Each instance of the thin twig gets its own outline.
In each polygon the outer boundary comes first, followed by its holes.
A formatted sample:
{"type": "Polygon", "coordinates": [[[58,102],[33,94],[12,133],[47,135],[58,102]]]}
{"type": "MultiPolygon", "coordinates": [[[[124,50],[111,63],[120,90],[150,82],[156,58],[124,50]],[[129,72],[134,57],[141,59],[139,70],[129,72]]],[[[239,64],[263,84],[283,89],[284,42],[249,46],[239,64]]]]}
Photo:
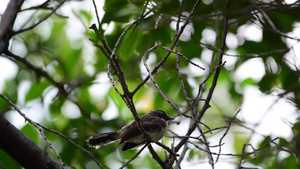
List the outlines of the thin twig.
{"type": "Polygon", "coordinates": [[[163,92],[158,85],[154,79],[149,67],[148,66],[146,62],[147,61],[146,59],[146,55],[150,52],[156,49],[158,46],[156,43],[155,46],[152,47],[146,51],[142,58],[143,58],[142,61],[143,59],[143,63],[148,73],[148,75],[150,78],[150,79],[156,88],[163,97],[175,110],[179,111],[179,110],[176,105],[171,102],[163,92]]]}
{"type": "MultiPolygon", "coordinates": [[[[261,147],[257,149],[255,149],[251,144],[247,144],[246,143],[243,148],[245,151],[245,146],[249,146],[251,147],[253,151],[249,152],[245,152],[244,150],[244,152],[240,154],[226,153],[221,153],[220,155],[223,156],[227,156],[240,157],[244,158],[249,156],[253,154],[254,156],[254,158],[256,158],[256,154],[258,151],[262,151],[264,148],[272,143],[275,144],[274,141],[278,139],[278,137],[275,138],[271,140],[267,143],[265,144],[261,147]]],[[[206,150],[206,149],[201,148],[198,144],[189,141],[188,143],[192,144],[194,147],[200,150],[209,153],[206,150]]],[[[213,155],[219,155],[219,154],[220,153],[212,152],[210,153],[213,155]]]]}
{"type": "Polygon", "coordinates": [[[41,127],[37,123],[33,121],[24,114],[12,101],[5,96],[1,94],[0,93],[0,97],[1,97],[13,107],[25,120],[26,123],[26,121],[35,127],[39,132],[42,137],[47,143],[50,148],[55,154],[60,162],[63,168],[65,168],[65,165],[62,160],[59,154],[56,150],[55,148],[49,140],[44,134],[41,127]]]}
{"type": "MultiPolygon", "coordinates": [[[[182,90],[186,100],[187,106],[188,104],[189,109],[192,109],[191,103],[190,102],[189,97],[188,95],[183,81],[182,78],[180,70],[179,61],[179,56],[181,56],[189,61],[191,61],[182,54],[180,55],[178,52],[179,48],[178,50],[178,40],[176,43],[176,49],[175,47],[176,53],[176,71],[179,78],[180,83],[181,87],[182,90]]],[[[182,0],[180,6],[179,12],[178,15],[178,19],[176,25],[176,35],[175,35],[176,37],[179,32],[182,13],[183,10],[184,0],[182,0]]],[[[180,168],[180,163],[178,165],[180,168]]],[[[195,114],[193,114],[194,116],[195,118],[195,114]]],[[[192,112],[194,112],[193,110],[192,112]]]]}
{"type": "Polygon", "coordinates": [[[19,12],[21,12],[29,10],[46,9],[54,10],[53,9],[53,7],[47,7],[48,3],[52,0],[48,0],[39,5],[30,7],[28,8],[23,9],[19,12]]]}
{"type": "Polygon", "coordinates": [[[119,94],[124,101],[134,117],[136,122],[137,122],[139,130],[143,132],[146,136],[148,136],[143,128],[141,124],[141,121],[136,111],[135,107],[133,103],[133,99],[132,98],[134,94],[133,93],[129,91],[124,75],[117,57],[116,56],[116,51],[122,40],[127,32],[142,18],[148,15],[151,11],[149,11],[145,13],[143,12],[140,17],[139,17],[131,24],[127,27],[119,37],[111,53],[109,61],[107,66],[107,70],[108,76],[112,85],[117,93],[119,94]],[[116,87],[110,70],[110,69],[112,62],[115,66],[115,70],[122,88],[123,89],[123,93],[122,95],[116,87]]]}
{"type": "MultiPolygon", "coordinates": [[[[100,48],[104,53],[108,53],[110,56],[111,54],[111,50],[107,44],[106,40],[104,35],[102,35],[101,40],[102,43],[104,48],[106,51],[107,52],[104,52],[104,50],[100,48]]],[[[98,9],[96,4],[94,0],[93,0],[93,4],[95,11],[96,15],[99,28],[100,29],[101,29],[100,26],[101,26],[101,22],[99,18],[98,9]]],[[[99,30],[95,29],[94,29],[95,32],[99,30]]],[[[92,27],[94,24],[91,26],[92,27]]],[[[96,26],[95,27],[96,29],[96,26]]]]}
{"type": "MultiPolygon", "coordinates": [[[[170,50],[174,50],[173,49],[176,45],[181,35],[188,24],[193,16],[196,9],[200,2],[200,0],[197,0],[192,9],[188,17],[187,18],[186,22],[181,26],[181,28],[176,35],[174,39],[173,43],[170,48],[170,50]]],[[[158,70],[166,61],[172,52],[170,51],[168,51],[166,55],[163,58],[156,66],[156,67],[152,70],[151,75],[155,74],[158,70]]],[[[149,74],[132,92],[132,94],[135,94],[150,78],[149,74]]]]}
{"type": "Polygon", "coordinates": [[[172,151],[170,148],[159,142],[155,142],[156,144],[166,150],[170,155],[174,157],[176,162],[177,162],[178,166],[181,166],[178,164],[180,164],[177,159],[176,157],[179,156],[179,155],[172,151]]]}
{"type": "Polygon", "coordinates": [[[277,34],[283,37],[295,40],[300,41],[300,39],[299,38],[291,37],[285,34],[276,28],[275,24],[272,21],[263,9],[259,6],[252,0],[250,0],[252,4],[262,15],[268,23],[270,26],[272,31],[277,34]]]}
{"type": "Polygon", "coordinates": [[[120,167],[120,169],[124,168],[138,156],[138,155],[151,143],[149,142],[145,144],[134,156],[120,167]]]}
{"type": "Polygon", "coordinates": [[[102,169],[103,168],[96,158],[96,157],[92,155],[89,151],[80,146],[74,142],[66,136],[63,134],[55,130],[51,129],[48,128],[38,123],[35,123],[39,126],[45,130],[55,134],[59,136],[64,139],[77,148],[83,151],[84,152],[93,159],[98,166],[102,169]]]}
{"type": "Polygon", "coordinates": [[[205,135],[204,134],[204,133],[200,127],[199,126],[198,124],[197,127],[203,139],[203,143],[206,147],[208,157],[210,165],[211,165],[212,169],[214,169],[214,165],[215,165],[214,159],[211,153],[210,146],[207,140],[205,135]]]}
{"type": "Polygon", "coordinates": [[[26,59],[19,56],[9,51],[6,51],[5,54],[11,58],[17,61],[18,61],[22,62],[25,66],[34,72],[38,79],[39,78],[42,76],[49,80],[52,83],[57,87],[62,94],[67,95],[67,92],[64,87],[65,84],[58,82],[51,77],[47,72],[42,69],[35,66],[27,60],[26,59]]]}
{"type": "MultiPolygon", "coordinates": [[[[170,50],[174,50],[173,49],[176,45],[177,41],[178,41],[180,36],[185,28],[192,18],[196,9],[200,2],[200,0],[197,0],[194,5],[191,11],[188,16],[186,21],[183,25],[175,38],[173,46],[171,46],[170,50]]],[[[181,147],[183,145],[186,143],[187,139],[183,139],[177,144],[178,145],[174,147],[174,151],[177,152],[181,147]]],[[[175,160],[177,159],[171,156],[170,155],[168,159],[165,160],[168,162],[167,165],[168,168],[172,168],[171,167],[174,161],[175,160]]],[[[187,135],[190,135],[193,131],[194,130],[193,128],[189,128],[188,133],[187,131],[187,135]]],[[[170,54],[170,52],[167,53],[170,54]]],[[[196,110],[195,108],[194,112],[196,110]]],[[[153,72],[155,72],[154,70],[153,72]]],[[[196,124],[195,122],[194,124],[196,124]]]]}
{"type": "MultiPolygon", "coordinates": [[[[219,142],[219,153],[217,154],[220,154],[221,153],[222,143],[223,140],[228,133],[229,130],[233,121],[231,121],[233,120],[229,121],[228,127],[226,129],[224,133],[220,139],[219,142]]],[[[233,118],[234,120],[239,113],[240,111],[240,108],[237,113],[236,113],[233,118]]],[[[215,163],[217,163],[219,159],[220,155],[217,155],[217,157],[215,163]]]]}
{"type": "Polygon", "coordinates": [[[169,52],[173,53],[182,57],[190,63],[195,66],[203,70],[204,70],[206,69],[197,64],[192,61],[185,56],[181,53],[177,51],[173,51],[165,47],[159,47],[169,52]]]}
{"type": "Polygon", "coordinates": [[[64,0],[60,1],[58,5],[47,15],[36,23],[28,27],[17,31],[13,33],[14,35],[17,34],[27,31],[37,26],[43,22],[47,19],[53,14],[58,10],[56,9],[59,9],[66,1],[67,0],[64,0]]]}
{"type": "MultiPolygon", "coordinates": [[[[279,54],[281,54],[289,52],[292,48],[293,47],[288,47],[286,48],[278,49],[267,52],[256,53],[242,54],[233,54],[227,53],[224,51],[223,55],[227,56],[236,57],[254,58],[265,57],[274,55],[279,54]]],[[[209,44],[206,44],[202,42],[200,42],[196,40],[194,40],[195,42],[200,44],[200,45],[204,46],[208,49],[215,52],[221,53],[221,51],[213,46],[209,44]]],[[[192,62],[191,64],[193,64],[192,62]]]]}
{"type": "Polygon", "coordinates": [[[99,17],[97,6],[95,2],[95,0],[92,0],[95,12],[98,24],[99,28],[101,25],[101,23],[99,17]]]}
{"type": "Polygon", "coordinates": [[[179,167],[176,168],[179,168],[180,167],[180,163],[182,162],[185,156],[187,151],[189,150],[188,143],[186,142],[183,147],[183,149],[180,155],[180,156],[177,161],[178,161],[178,165],[179,167]]]}
{"type": "MultiPolygon", "coordinates": [[[[214,75],[212,84],[207,95],[206,100],[202,108],[197,117],[197,120],[200,120],[206,111],[210,106],[209,103],[211,99],[215,88],[217,84],[218,78],[220,73],[221,67],[219,66],[219,67],[215,69],[215,73],[214,75]]],[[[224,20],[223,34],[220,51],[221,51],[219,55],[218,63],[217,65],[222,65],[223,52],[224,52],[226,44],[226,39],[228,28],[228,18],[226,14],[224,20]]],[[[179,151],[180,148],[185,144],[188,139],[187,138],[185,139],[181,139],[181,140],[175,147],[175,152],[179,151]]],[[[194,130],[197,126],[197,123],[192,123],[186,134],[186,136],[189,136],[194,130]]],[[[226,1],[225,10],[225,15],[229,4],[229,0],[226,1]]],[[[213,165],[212,163],[211,165],[213,165]]]]}

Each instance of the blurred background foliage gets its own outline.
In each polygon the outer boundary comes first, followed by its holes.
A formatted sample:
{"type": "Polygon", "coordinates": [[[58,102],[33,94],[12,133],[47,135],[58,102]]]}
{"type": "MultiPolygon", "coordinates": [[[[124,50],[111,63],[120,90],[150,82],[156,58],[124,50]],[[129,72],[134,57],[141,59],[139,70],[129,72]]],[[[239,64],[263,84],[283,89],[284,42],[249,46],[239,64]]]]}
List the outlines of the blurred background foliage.
{"type": "MultiPolygon", "coordinates": [[[[15,76],[5,81],[1,92],[34,120],[49,128],[60,132],[82,147],[86,148],[85,139],[96,133],[117,130],[134,118],[124,102],[112,87],[107,75],[108,59],[97,46],[103,35],[111,49],[129,24],[138,18],[145,9],[146,0],[114,0],[104,2],[104,14],[101,22],[97,23],[92,5],[87,9],[72,9],[72,17],[68,18],[66,11],[68,5],[85,2],[66,2],[58,12],[36,27],[13,37],[10,44],[10,50],[31,63],[32,68],[20,61],[12,60],[18,69],[15,76]],[[95,23],[99,29],[99,35],[88,27],[95,23]],[[75,20],[81,24],[81,32],[71,24],[75,20]],[[39,72],[45,71],[49,78],[39,72]]],[[[206,112],[202,120],[211,129],[228,125],[229,120],[243,105],[244,89],[248,86],[254,86],[267,95],[275,95],[299,109],[300,105],[299,64],[299,54],[295,54],[293,46],[299,41],[299,36],[292,33],[299,25],[300,8],[299,1],[288,3],[284,1],[255,1],[242,0],[230,2],[228,11],[229,27],[228,33],[234,38],[228,38],[225,53],[232,56],[226,56],[223,61],[227,61],[221,71],[216,90],[210,104],[211,108],[206,112]],[[255,59],[264,64],[265,72],[261,79],[246,78],[240,81],[235,78],[236,71],[246,62],[255,59]],[[261,39],[255,40],[246,37],[239,32],[251,26],[258,28],[257,36],[261,35],[261,39]],[[263,17],[259,9],[264,11],[269,18],[263,17]],[[277,30],[273,29],[271,22],[276,26],[277,30]]],[[[186,19],[188,14],[193,8],[195,1],[185,1],[181,7],[181,1],[162,0],[148,1],[146,12],[151,10],[151,14],[141,20],[124,36],[117,51],[121,67],[130,91],[134,90],[148,74],[144,69],[142,57],[148,49],[157,44],[167,47],[171,46],[174,40],[178,13],[182,10],[182,19],[186,19]]],[[[180,39],[177,51],[206,70],[193,66],[184,57],[179,58],[180,71],[188,96],[194,98],[200,85],[217,64],[223,29],[224,9],[224,1],[212,0],[202,0],[198,6],[194,15],[180,39]]],[[[253,154],[244,158],[240,165],[240,156],[225,156],[233,166],[248,166],[271,169],[280,168],[299,168],[300,124],[298,113],[296,123],[290,125],[293,135],[289,138],[280,138],[273,141],[274,136],[265,136],[258,145],[252,145],[258,149],[264,147],[255,153],[255,161],[253,154]],[[284,157],[277,155],[282,151],[287,152],[284,157]]],[[[176,54],[171,54],[166,62],[153,77],[167,97],[180,109],[186,108],[187,104],[181,87],[176,68],[176,54]]],[[[97,168],[95,162],[87,155],[56,134],[46,131],[44,132],[57,150],[66,165],[81,168],[97,168]]],[[[140,116],[154,109],[162,109],[172,116],[178,114],[159,93],[151,82],[147,82],[134,96],[134,101],[140,116]]],[[[117,168],[133,156],[138,151],[121,152],[118,142],[97,150],[88,149],[105,168],[117,168]]],[[[232,154],[243,152],[244,144],[249,143],[251,136],[245,126],[249,126],[241,119],[235,119],[231,139],[223,146],[232,145],[232,154]]],[[[160,168],[148,151],[144,151],[139,157],[127,166],[127,168],[160,168]]],[[[185,161],[192,164],[208,163],[207,155],[191,143],[185,161]]],[[[55,156],[33,126],[26,124],[19,129],[29,136],[32,140],[55,156]]],[[[159,48],[146,55],[148,65],[153,69],[168,51],[159,48]]],[[[6,168],[22,168],[0,149],[1,163],[6,168]]],[[[0,111],[5,112],[8,119],[13,120],[17,116],[6,102],[0,98],[0,111]]],[[[25,27],[43,18],[48,12],[38,9],[22,27],[25,27]]],[[[206,137],[213,139],[225,130],[218,130],[206,137]]],[[[165,145],[171,146],[173,138],[163,138],[165,145]]],[[[212,82],[210,77],[204,87],[205,94],[212,82]]],[[[161,148],[157,148],[157,153],[163,158],[165,153],[161,148]]],[[[176,133],[179,128],[175,123],[169,127],[176,133]]],[[[119,83],[115,77],[117,88],[122,91],[119,83]]],[[[22,20],[21,12],[17,19],[22,20]]],[[[245,150],[253,151],[248,146],[245,150]]],[[[101,7],[97,2],[99,12],[101,7]]],[[[200,142],[193,143],[201,146],[200,142]]],[[[57,3],[53,1],[49,6],[57,3]]],[[[186,119],[181,119],[183,124],[186,119]]]]}

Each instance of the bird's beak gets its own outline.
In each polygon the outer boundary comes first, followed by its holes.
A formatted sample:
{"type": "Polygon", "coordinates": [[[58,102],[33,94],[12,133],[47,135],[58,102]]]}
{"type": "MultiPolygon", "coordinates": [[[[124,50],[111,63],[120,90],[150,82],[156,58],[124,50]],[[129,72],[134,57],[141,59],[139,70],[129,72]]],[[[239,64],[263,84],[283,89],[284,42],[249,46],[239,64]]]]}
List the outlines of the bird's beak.
{"type": "Polygon", "coordinates": [[[174,120],[174,118],[170,117],[166,120],[169,121],[174,120]]]}

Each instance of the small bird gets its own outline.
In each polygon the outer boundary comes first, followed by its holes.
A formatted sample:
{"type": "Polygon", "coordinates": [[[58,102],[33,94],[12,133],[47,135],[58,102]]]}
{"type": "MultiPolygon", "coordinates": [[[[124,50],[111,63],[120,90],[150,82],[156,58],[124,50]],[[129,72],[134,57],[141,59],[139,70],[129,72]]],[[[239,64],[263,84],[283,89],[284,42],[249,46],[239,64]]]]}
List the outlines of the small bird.
{"type": "Polygon", "coordinates": [[[157,142],[165,135],[168,125],[167,121],[174,119],[167,115],[164,111],[160,110],[154,110],[140,117],[141,123],[144,130],[147,135],[146,135],[139,129],[136,121],[133,121],[129,124],[122,127],[121,130],[113,132],[102,133],[91,136],[86,141],[89,147],[99,148],[100,147],[111,143],[115,141],[120,140],[120,144],[126,142],[122,149],[124,151],[134,149],[148,142],[157,142]]]}

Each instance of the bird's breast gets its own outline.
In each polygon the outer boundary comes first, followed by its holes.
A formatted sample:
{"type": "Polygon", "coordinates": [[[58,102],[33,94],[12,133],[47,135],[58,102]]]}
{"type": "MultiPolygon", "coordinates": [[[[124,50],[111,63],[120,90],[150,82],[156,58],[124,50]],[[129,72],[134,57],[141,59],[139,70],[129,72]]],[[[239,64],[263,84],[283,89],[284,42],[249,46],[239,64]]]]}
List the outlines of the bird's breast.
{"type": "Polygon", "coordinates": [[[151,141],[156,142],[160,140],[165,134],[167,129],[167,127],[163,127],[162,129],[156,132],[152,132],[146,133],[150,136],[151,140],[151,141]]]}

